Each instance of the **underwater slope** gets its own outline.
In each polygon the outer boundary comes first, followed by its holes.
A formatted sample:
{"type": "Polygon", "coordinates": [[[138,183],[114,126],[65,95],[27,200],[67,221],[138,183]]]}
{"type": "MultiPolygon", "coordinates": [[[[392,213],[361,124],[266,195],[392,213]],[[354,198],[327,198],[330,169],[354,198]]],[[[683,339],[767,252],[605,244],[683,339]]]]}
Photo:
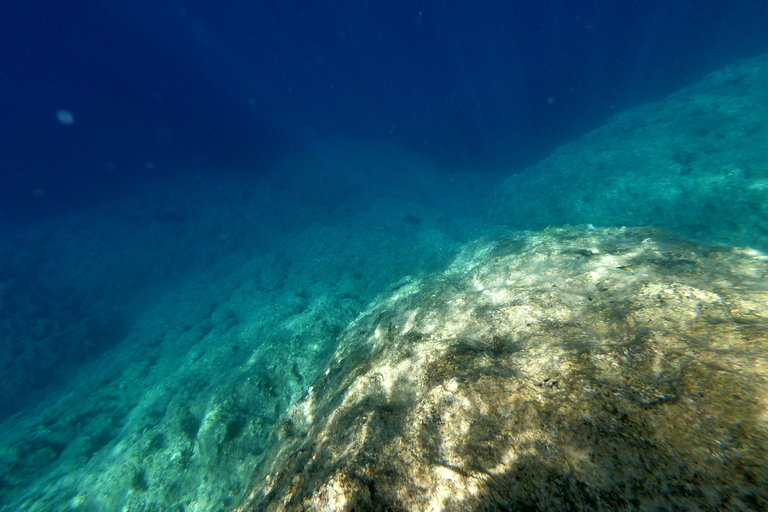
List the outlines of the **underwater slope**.
{"type": "MultiPolygon", "coordinates": [[[[46,286],[52,297],[86,297],[80,312],[86,318],[100,318],[100,311],[125,310],[127,332],[100,354],[85,361],[66,361],[47,348],[68,341],[74,352],[96,336],[86,337],[74,328],[68,340],[39,339],[36,320],[26,305],[47,297],[34,286],[7,287],[6,292],[19,292],[17,310],[3,309],[3,315],[16,329],[2,332],[37,353],[68,377],[51,384],[42,398],[10,389],[26,407],[0,423],[0,510],[54,511],[183,510],[187,512],[232,509],[242,494],[273,427],[291,403],[299,399],[333,352],[338,335],[372,300],[401,279],[442,268],[465,242],[479,237],[488,227],[478,216],[492,188],[477,175],[456,175],[448,181],[420,158],[396,148],[349,140],[316,146],[286,160],[274,171],[276,184],[236,172],[199,171],[157,185],[116,203],[24,231],[13,274],[0,274],[0,282],[20,276],[46,286]]],[[[2,257],[14,256],[5,246],[2,257]]],[[[31,355],[15,362],[35,361],[31,355]]]]}
{"type": "Polygon", "coordinates": [[[768,500],[768,258],[747,249],[720,249],[691,243],[659,230],[572,228],[520,234],[468,246],[447,271],[410,283],[373,306],[346,329],[334,361],[274,430],[264,463],[253,479],[253,490],[239,511],[492,510],[766,510],[768,500]]]}
{"type": "Polygon", "coordinates": [[[666,228],[691,238],[734,245],[747,245],[768,251],[768,79],[768,56],[741,61],[711,74],[694,85],[667,98],[617,115],[600,128],[560,148],[549,157],[522,173],[509,178],[496,198],[494,212],[499,222],[518,229],[540,229],[548,225],[591,224],[598,226],[654,226],[666,228]]]}

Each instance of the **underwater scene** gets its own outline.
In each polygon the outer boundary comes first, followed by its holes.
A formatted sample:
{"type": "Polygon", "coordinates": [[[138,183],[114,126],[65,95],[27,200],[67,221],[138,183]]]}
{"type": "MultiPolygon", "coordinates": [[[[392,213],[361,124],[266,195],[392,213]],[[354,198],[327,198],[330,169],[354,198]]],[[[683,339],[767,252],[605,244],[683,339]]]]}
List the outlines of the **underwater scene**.
{"type": "Polygon", "coordinates": [[[768,2],[756,1],[421,1],[74,0],[5,0],[0,6],[0,511],[58,512],[497,511],[768,511],[768,29],[768,2]]]}

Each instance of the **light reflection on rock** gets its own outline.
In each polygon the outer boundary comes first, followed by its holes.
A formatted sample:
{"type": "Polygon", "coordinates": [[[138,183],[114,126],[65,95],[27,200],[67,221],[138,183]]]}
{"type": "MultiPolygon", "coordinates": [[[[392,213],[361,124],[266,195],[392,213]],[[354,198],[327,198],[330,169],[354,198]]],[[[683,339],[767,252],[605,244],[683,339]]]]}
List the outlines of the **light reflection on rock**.
{"type": "Polygon", "coordinates": [[[409,283],[380,300],[345,331],[336,359],[275,429],[264,463],[253,478],[252,490],[237,510],[672,510],[754,510],[768,508],[768,258],[748,249],[722,249],[690,243],[659,230],[570,228],[515,234],[501,241],[473,243],[445,272],[409,283]]]}

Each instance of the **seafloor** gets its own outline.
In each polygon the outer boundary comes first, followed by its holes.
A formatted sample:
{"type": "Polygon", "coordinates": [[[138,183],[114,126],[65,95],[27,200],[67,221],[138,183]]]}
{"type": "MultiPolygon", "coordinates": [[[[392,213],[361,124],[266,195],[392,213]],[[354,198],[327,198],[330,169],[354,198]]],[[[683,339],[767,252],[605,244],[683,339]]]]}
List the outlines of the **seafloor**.
{"type": "Polygon", "coordinates": [[[400,510],[768,510],[768,258],[768,130],[768,55],[735,64],[662,101],[622,113],[538,164],[501,182],[493,173],[455,170],[448,175],[404,149],[362,141],[325,141],[252,177],[223,170],[192,172],[101,208],[18,230],[4,229],[0,274],[0,366],[0,510],[57,511],[400,510]]]}

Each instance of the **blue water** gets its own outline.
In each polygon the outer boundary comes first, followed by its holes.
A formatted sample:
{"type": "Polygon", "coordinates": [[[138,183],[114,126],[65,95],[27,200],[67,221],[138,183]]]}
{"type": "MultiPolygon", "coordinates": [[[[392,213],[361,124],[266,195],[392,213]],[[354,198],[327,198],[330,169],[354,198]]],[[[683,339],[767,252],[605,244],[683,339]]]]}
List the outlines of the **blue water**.
{"type": "MultiPolygon", "coordinates": [[[[125,464],[106,453],[123,439],[152,434],[157,450],[174,449],[173,427],[181,442],[205,430],[211,411],[223,411],[225,438],[259,440],[231,449],[242,456],[242,467],[213,468],[242,480],[278,417],[305,391],[332,353],[337,335],[376,298],[446,264],[462,244],[502,230],[488,208],[504,181],[550,155],[556,148],[596,128],[617,113],[668,96],[727,64],[768,51],[768,5],[765,1],[707,2],[648,1],[422,2],[395,1],[269,2],[4,0],[0,5],[0,434],[0,506],[13,510],[27,492],[59,496],[75,510],[76,492],[55,478],[78,471],[96,475],[125,464]],[[259,420],[244,426],[233,419],[246,412],[259,420]]],[[[149,463],[132,477],[134,492],[146,492],[160,463],[149,463]]],[[[696,175],[696,159],[680,150],[681,173],[696,175]]],[[[753,169],[729,169],[734,183],[755,178],[753,169]]],[[[589,213],[563,213],[561,221],[592,222],[589,213]]],[[[231,502],[222,485],[199,493],[231,502]]],[[[106,498],[99,511],[124,505],[122,498],[106,498]]],[[[754,232],[744,229],[735,240],[748,244],[754,232]]],[[[758,115],[750,136],[760,137],[758,115]]],[[[526,228],[527,212],[514,227],[526,228]]],[[[759,203],[752,216],[762,223],[759,203]]]]}
{"type": "Polygon", "coordinates": [[[573,2],[546,0],[542,2],[315,2],[170,2],[6,0],[0,7],[0,117],[1,170],[0,211],[6,221],[25,221],[79,210],[139,188],[159,177],[188,172],[193,167],[235,167],[253,174],[276,158],[320,137],[354,135],[394,142],[446,165],[516,169],[535,162],[560,144],[602,123],[611,113],[667,95],[722,65],[766,50],[766,2],[573,2]],[[75,123],[64,127],[55,117],[58,110],[70,111],[75,123]]]}

